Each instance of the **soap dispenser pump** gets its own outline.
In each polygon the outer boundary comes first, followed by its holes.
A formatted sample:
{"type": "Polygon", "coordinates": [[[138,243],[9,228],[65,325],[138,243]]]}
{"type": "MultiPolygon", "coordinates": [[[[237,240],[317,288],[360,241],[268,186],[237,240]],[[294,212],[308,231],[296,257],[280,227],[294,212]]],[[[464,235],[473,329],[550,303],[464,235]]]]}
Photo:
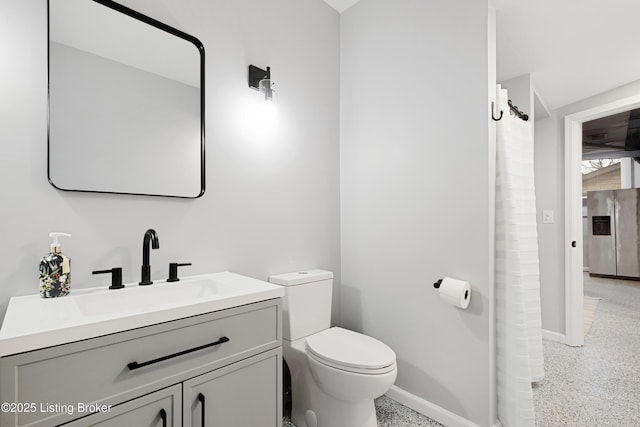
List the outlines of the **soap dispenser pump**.
{"type": "Polygon", "coordinates": [[[70,259],[61,252],[61,247],[58,241],[58,237],[71,237],[70,233],[52,232],[48,236],[53,238],[49,253],[42,258],[39,268],[40,277],[39,282],[40,296],[46,298],[51,298],[65,296],[70,292],[70,259]]]}

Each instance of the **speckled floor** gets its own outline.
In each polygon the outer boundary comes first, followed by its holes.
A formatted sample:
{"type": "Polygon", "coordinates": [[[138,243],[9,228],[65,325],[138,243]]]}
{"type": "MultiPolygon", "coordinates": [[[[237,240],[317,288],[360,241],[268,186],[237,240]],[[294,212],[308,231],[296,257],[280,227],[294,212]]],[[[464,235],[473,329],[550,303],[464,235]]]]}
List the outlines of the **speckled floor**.
{"type": "Polygon", "coordinates": [[[592,278],[585,274],[584,283],[584,294],[600,298],[590,331],[585,337],[584,347],[575,348],[549,341],[544,341],[545,367],[546,377],[542,383],[534,386],[536,425],[541,427],[556,426],[579,427],[602,426],[631,427],[640,426],[640,282],[612,279],[592,278]]]}
{"type": "MultiPolygon", "coordinates": [[[[442,425],[404,406],[385,396],[383,396],[375,400],[377,417],[379,427],[443,427],[442,425]]],[[[297,427],[285,417],[283,427],[297,427]]]]}

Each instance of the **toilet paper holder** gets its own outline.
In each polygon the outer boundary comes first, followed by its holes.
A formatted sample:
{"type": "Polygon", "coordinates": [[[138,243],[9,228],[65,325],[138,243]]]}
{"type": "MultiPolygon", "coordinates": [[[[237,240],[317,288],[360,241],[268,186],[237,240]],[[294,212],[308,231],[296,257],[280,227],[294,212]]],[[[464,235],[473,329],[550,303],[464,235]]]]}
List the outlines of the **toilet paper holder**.
{"type": "Polygon", "coordinates": [[[471,287],[469,282],[463,280],[445,277],[433,283],[434,288],[438,289],[440,300],[463,310],[469,306],[471,297],[471,287]]]}

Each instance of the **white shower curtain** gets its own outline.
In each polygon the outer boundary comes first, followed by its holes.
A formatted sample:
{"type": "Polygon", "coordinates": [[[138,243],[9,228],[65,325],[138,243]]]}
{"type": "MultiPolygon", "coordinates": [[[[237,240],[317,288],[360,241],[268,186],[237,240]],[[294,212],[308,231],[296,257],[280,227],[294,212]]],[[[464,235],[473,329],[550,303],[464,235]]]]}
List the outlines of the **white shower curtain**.
{"type": "Polygon", "coordinates": [[[496,251],[496,338],[498,417],[504,427],[519,427],[534,426],[535,422],[531,382],[541,380],[544,376],[543,355],[542,348],[538,250],[533,162],[534,158],[532,124],[510,114],[507,91],[498,86],[495,111],[503,110],[503,118],[496,123],[497,140],[496,145],[496,251]]]}

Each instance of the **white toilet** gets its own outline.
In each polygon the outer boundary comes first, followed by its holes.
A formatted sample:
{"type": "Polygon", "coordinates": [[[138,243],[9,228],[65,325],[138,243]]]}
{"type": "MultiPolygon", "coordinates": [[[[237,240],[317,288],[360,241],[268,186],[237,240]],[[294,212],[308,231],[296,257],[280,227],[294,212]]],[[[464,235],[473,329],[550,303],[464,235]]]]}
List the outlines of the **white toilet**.
{"type": "Polygon", "coordinates": [[[292,420],[297,427],[377,427],[374,399],[388,391],[395,381],[397,374],[396,356],[392,349],[383,343],[371,337],[339,327],[330,327],[333,276],[332,272],[321,270],[304,271],[271,276],[269,282],[285,286],[285,295],[283,307],[283,354],[291,374],[292,420]]]}

